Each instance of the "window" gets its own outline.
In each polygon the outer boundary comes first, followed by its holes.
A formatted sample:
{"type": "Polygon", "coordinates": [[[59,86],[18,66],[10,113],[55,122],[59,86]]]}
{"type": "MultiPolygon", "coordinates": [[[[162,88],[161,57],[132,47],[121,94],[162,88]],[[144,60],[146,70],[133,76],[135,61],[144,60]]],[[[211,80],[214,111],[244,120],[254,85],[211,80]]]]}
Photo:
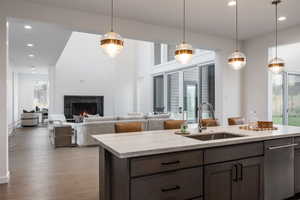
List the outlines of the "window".
{"type": "Polygon", "coordinates": [[[272,74],[272,114],[273,122],[277,124],[283,124],[283,78],[282,74],[272,74]]]}
{"type": "Polygon", "coordinates": [[[300,126],[300,74],[288,74],[287,77],[287,90],[288,94],[287,99],[287,124],[293,126],[300,126]]]}
{"type": "Polygon", "coordinates": [[[198,114],[197,112],[198,104],[199,76],[199,69],[198,67],[194,67],[192,68],[184,71],[183,74],[183,90],[184,96],[183,94],[184,109],[186,112],[186,117],[189,122],[195,122],[197,119],[198,114]]]}
{"type": "Polygon", "coordinates": [[[215,109],[215,68],[214,64],[208,64],[210,65],[205,65],[200,67],[200,71],[201,87],[200,89],[201,97],[200,96],[201,103],[210,103],[215,109]]]}
{"type": "Polygon", "coordinates": [[[283,74],[277,75],[273,74],[272,77],[272,120],[277,124],[281,124],[295,126],[300,126],[300,74],[284,72],[283,74]]]}
{"type": "Polygon", "coordinates": [[[48,108],[48,82],[46,81],[36,81],[34,87],[34,105],[35,107],[44,108],[48,108]]]}
{"type": "Polygon", "coordinates": [[[163,75],[159,75],[161,76],[156,76],[153,78],[154,88],[154,102],[153,107],[154,112],[164,112],[164,79],[163,75]]]}
{"type": "Polygon", "coordinates": [[[154,44],[154,64],[157,65],[161,64],[161,56],[162,52],[161,51],[161,44],[155,43],[154,44]]]}
{"type": "MultiPolygon", "coordinates": [[[[208,64],[210,65],[205,65],[190,67],[188,69],[184,69],[166,74],[166,87],[167,91],[164,93],[164,76],[158,76],[154,77],[154,112],[159,112],[166,111],[172,114],[173,117],[177,118],[183,118],[182,111],[186,111],[186,117],[188,122],[192,123],[197,121],[198,117],[198,111],[199,103],[209,103],[215,106],[215,68],[214,64],[208,64]],[[165,103],[164,98],[166,98],[166,102],[165,103]]],[[[204,109],[203,112],[204,116],[208,116],[208,112],[204,109]]]]}
{"type": "Polygon", "coordinates": [[[179,74],[178,72],[174,72],[176,73],[168,74],[167,88],[168,86],[168,112],[172,112],[176,113],[180,110],[179,103],[179,74]]]}
{"type": "Polygon", "coordinates": [[[176,49],[176,45],[167,45],[167,60],[168,62],[171,61],[175,60],[175,56],[174,53],[176,49]]]}

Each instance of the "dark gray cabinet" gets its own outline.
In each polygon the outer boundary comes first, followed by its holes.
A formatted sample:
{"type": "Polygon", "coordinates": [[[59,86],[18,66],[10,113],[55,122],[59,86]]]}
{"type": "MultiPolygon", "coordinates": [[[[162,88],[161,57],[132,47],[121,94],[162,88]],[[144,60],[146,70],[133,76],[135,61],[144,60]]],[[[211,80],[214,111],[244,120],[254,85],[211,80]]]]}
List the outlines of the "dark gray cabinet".
{"type": "Polygon", "coordinates": [[[295,166],[294,170],[295,168],[295,193],[300,193],[300,149],[296,149],[295,152],[295,158],[294,156],[295,161],[294,161],[295,166]]]}
{"type": "Polygon", "coordinates": [[[204,167],[204,196],[205,200],[238,200],[238,196],[234,196],[238,193],[237,181],[235,181],[237,178],[237,170],[238,170],[235,162],[225,162],[227,163],[216,164],[204,167]]]}
{"type": "Polygon", "coordinates": [[[258,158],[247,159],[240,161],[240,175],[238,179],[239,181],[239,199],[246,200],[262,200],[263,198],[263,192],[264,174],[263,176],[264,170],[263,171],[264,167],[263,168],[264,162],[263,157],[256,157],[258,158]]]}
{"type": "Polygon", "coordinates": [[[204,171],[204,196],[205,200],[241,200],[239,199],[248,200],[263,200],[263,157],[255,157],[255,158],[240,160],[239,161],[227,162],[205,166],[204,171]]]}
{"type": "Polygon", "coordinates": [[[294,174],[295,180],[294,178],[295,184],[295,194],[300,193],[300,137],[296,137],[298,138],[295,138],[295,144],[299,144],[295,147],[294,158],[294,174]]]}
{"type": "Polygon", "coordinates": [[[264,165],[263,152],[264,147],[263,142],[241,144],[190,151],[186,151],[123,159],[115,156],[108,151],[100,147],[99,158],[99,191],[101,200],[204,200],[263,200],[263,169],[264,165]]]}

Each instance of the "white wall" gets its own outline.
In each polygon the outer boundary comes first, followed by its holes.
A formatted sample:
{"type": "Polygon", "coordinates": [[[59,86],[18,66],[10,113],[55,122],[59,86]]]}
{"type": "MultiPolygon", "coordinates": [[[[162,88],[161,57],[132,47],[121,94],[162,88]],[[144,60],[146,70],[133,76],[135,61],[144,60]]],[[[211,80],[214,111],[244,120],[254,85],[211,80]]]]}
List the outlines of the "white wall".
{"type": "Polygon", "coordinates": [[[16,126],[17,121],[18,123],[19,117],[19,111],[18,107],[19,103],[19,84],[18,73],[14,72],[13,73],[13,112],[14,112],[13,116],[13,120],[16,126]]]}
{"type": "Polygon", "coordinates": [[[125,46],[120,55],[113,59],[109,58],[102,50],[99,46],[100,36],[92,34],[73,32],[63,52],[56,65],[53,77],[54,86],[53,112],[63,114],[63,101],[64,95],[85,95],[104,96],[104,116],[115,115],[126,115],[130,112],[135,112],[137,109],[136,97],[137,83],[137,66],[147,67],[152,55],[150,51],[151,47],[149,43],[131,40],[125,40],[125,46]]]}
{"type": "Polygon", "coordinates": [[[7,100],[8,108],[7,119],[7,123],[9,128],[13,127],[14,123],[14,101],[13,97],[14,89],[14,75],[11,64],[7,68],[7,100]]]}
{"type": "Polygon", "coordinates": [[[34,103],[34,90],[35,82],[38,81],[48,81],[48,75],[36,74],[27,74],[19,73],[18,76],[18,116],[20,119],[20,114],[22,113],[24,109],[28,111],[33,110],[35,110],[34,103]]]}
{"type": "Polygon", "coordinates": [[[154,43],[148,42],[139,42],[137,45],[137,55],[136,53],[137,65],[137,112],[139,112],[148,113],[153,111],[153,85],[152,72],[152,68],[154,64],[154,43]]]}
{"type": "Polygon", "coordinates": [[[9,177],[8,160],[8,131],[7,120],[8,116],[7,115],[8,111],[7,96],[8,98],[7,91],[7,67],[8,63],[7,62],[8,58],[7,45],[7,31],[6,20],[5,16],[1,15],[2,13],[0,10],[0,66],[0,111],[1,115],[0,116],[0,184],[8,182],[9,177]]]}
{"type": "MultiPolygon", "coordinates": [[[[243,75],[243,115],[248,116],[251,110],[256,110],[258,119],[263,120],[271,120],[270,109],[268,105],[269,91],[268,82],[269,73],[267,68],[268,58],[268,48],[274,46],[274,34],[267,34],[262,36],[258,37],[245,41],[244,45],[246,54],[248,59],[247,67],[245,69],[243,75]]],[[[287,29],[279,32],[279,45],[283,45],[296,43],[300,43],[300,26],[298,26],[293,28],[287,29]]],[[[280,57],[280,51],[278,56],[280,57]]]]}

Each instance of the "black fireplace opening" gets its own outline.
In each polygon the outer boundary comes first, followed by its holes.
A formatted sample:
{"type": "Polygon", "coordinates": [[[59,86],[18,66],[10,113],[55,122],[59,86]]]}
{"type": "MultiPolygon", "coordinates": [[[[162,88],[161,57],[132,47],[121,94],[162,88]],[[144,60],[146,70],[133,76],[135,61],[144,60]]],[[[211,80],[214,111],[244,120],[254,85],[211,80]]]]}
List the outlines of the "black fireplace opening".
{"type": "Polygon", "coordinates": [[[69,119],[73,119],[73,116],[78,115],[89,114],[94,115],[98,114],[103,117],[104,112],[103,107],[104,101],[104,97],[102,96],[64,96],[64,113],[66,118],[69,119]]]}
{"type": "Polygon", "coordinates": [[[72,103],[72,115],[82,115],[87,114],[94,115],[98,114],[97,111],[97,103],[72,103]]]}

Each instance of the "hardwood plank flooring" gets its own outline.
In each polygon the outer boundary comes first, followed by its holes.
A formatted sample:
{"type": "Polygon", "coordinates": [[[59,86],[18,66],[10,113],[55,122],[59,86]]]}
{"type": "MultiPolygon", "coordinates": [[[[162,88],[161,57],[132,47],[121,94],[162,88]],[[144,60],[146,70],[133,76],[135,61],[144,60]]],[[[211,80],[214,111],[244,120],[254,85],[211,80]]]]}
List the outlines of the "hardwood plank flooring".
{"type": "Polygon", "coordinates": [[[6,184],[0,185],[0,199],[3,200],[98,200],[98,151],[97,147],[67,148],[59,148],[55,149],[50,145],[47,128],[23,128],[17,130],[17,135],[14,139],[16,143],[16,147],[10,151],[10,183],[6,184]]]}

